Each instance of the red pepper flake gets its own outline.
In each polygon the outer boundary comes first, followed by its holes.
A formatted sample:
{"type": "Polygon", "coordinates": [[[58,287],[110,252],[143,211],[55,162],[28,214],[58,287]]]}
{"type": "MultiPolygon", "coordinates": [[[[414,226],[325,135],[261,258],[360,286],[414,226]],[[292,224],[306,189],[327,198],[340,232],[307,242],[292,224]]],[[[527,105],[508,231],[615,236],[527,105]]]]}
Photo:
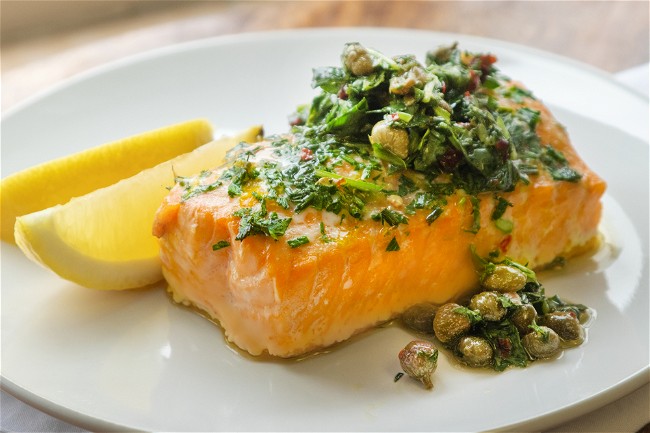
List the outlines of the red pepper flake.
{"type": "Polygon", "coordinates": [[[344,178],[340,178],[335,181],[335,185],[337,186],[341,186],[345,184],[346,182],[346,180],[344,178]]]}
{"type": "Polygon", "coordinates": [[[467,97],[471,96],[470,95],[470,94],[469,90],[468,90],[464,92],[464,96],[467,97]]]}
{"type": "Polygon", "coordinates": [[[302,125],[304,124],[304,120],[298,116],[296,115],[297,116],[292,116],[289,120],[289,125],[292,126],[297,126],[302,125]]]}
{"type": "Polygon", "coordinates": [[[510,145],[508,141],[504,139],[499,139],[495,144],[495,148],[497,152],[504,162],[508,159],[509,155],[510,145]]]}
{"type": "Polygon", "coordinates": [[[480,78],[478,74],[472,69],[470,69],[469,72],[469,76],[470,80],[468,84],[468,89],[469,93],[474,91],[480,87],[480,78]]]}
{"type": "Polygon", "coordinates": [[[441,90],[443,94],[445,94],[447,89],[446,82],[443,81],[442,83],[442,87],[441,90]]]}
{"type": "Polygon", "coordinates": [[[512,235],[508,234],[502,240],[499,245],[499,248],[502,253],[506,253],[507,252],[512,239],[512,235]]]}
{"type": "Polygon", "coordinates": [[[392,113],[390,116],[391,120],[394,121],[398,121],[399,119],[399,115],[396,113],[392,113]]]}
{"type": "Polygon", "coordinates": [[[313,159],[313,153],[310,149],[306,148],[302,148],[300,152],[300,160],[303,161],[308,161],[312,159],[313,159]]]}
{"type": "Polygon", "coordinates": [[[480,56],[480,61],[481,69],[487,69],[491,67],[497,60],[496,56],[488,53],[489,54],[484,54],[480,56]]]}
{"type": "Polygon", "coordinates": [[[338,99],[347,100],[349,96],[347,92],[347,89],[345,84],[343,87],[342,85],[337,94],[338,99]]]}
{"type": "Polygon", "coordinates": [[[491,70],[492,66],[497,60],[496,56],[489,54],[484,54],[479,57],[479,63],[481,74],[480,81],[485,82],[491,70]]]}

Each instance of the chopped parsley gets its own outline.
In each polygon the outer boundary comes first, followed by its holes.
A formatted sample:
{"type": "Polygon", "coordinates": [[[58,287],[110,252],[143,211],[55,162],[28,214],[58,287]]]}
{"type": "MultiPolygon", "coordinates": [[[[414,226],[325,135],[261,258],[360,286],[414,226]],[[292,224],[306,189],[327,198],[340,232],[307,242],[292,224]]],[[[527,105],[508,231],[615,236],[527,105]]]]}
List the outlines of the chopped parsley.
{"type": "Polygon", "coordinates": [[[466,229],[466,231],[472,233],[477,234],[480,229],[480,199],[473,195],[469,197],[471,202],[472,210],[472,224],[470,228],[466,229]]]}
{"type": "Polygon", "coordinates": [[[390,252],[399,251],[400,249],[400,247],[396,239],[396,237],[393,237],[389,243],[386,248],[386,251],[390,252]]]}
{"type": "Polygon", "coordinates": [[[386,224],[392,226],[396,226],[400,224],[408,224],[408,219],[405,215],[398,211],[389,208],[385,208],[379,212],[372,215],[371,218],[374,220],[379,221],[383,224],[386,224]]]}
{"type": "Polygon", "coordinates": [[[321,221],[319,224],[320,232],[321,236],[320,237],[321,241],[325,243],[331,242],[332,240],[327,234],[325,228],[325,224],[321,221]]]}
{"type": "MultiPolygon", "coordinates": [[[[471,203],[471,222],[465,230],[475,234],[481,229],[480,201],[491,193],[497,198],[490,218],[499,230],[507,234],[514,230],[512,222],[502,217],[511,203],[501,194],[513,191],[517,185],[529,183],[531,177],[545,170],[555,181],[578,182],[581,176],[559,150],[542,141],[536,131],[542,113],[528,106],[535,98],[530,91],[515,85],[496,68],[494,55],[465,52],[453,45],[427,52],[424,63],[409,55],[390,58],[377,51],[358,45],[354,51],[370,58],[371,69],[355,69],[344,55],[340,66],[319,67],[313,70],[312,86],[319,90],[310,103],[301,106],[292,114],[290,135],[269,137],[272,157],[260,156],[259,152],[264,146],[242,143],[227,154],[228,163],[215,180],[208,171],[195,178],[178,178],[177,182],[183,189],[183,201],[224,186],[230,197],[240,198],[241,208],[234,214],[240,218],[237,241],[252,235],[266,235],[276,240],[284,235],[292,218],[277,214],[282,208],[291,216],[309,208],[339,215],[341,225],[347,216],[357,220],[370,219],[392,227],[408,223],[413,216],[421,215],[430,226],[443,214],[449,196],[460,190],[471,203]],[[400,197],[400,206],[385,207],[388,195],[400,197]],[[380,211],[369,213],[368,203],[380,203],[380,211]],[[267,212],[267,205],[276,210],[267,212]]],[[[321,241],[330,242],[321,224],[321,241]]]]}
{"type": "Polygon", "coordinates": [[[303,235],[293,239],[288,240],[287,243],[291,248],[296,248],[300,246],[304,245],[310,242],[308,237],[303,235]]]}
{"type": "Polygon", "coordinates": [[[527,367],[529,360],[528,356],[521,342],[518,330],[512,322],[508,318],[498,322],[483,322],[481,326],[477,328],[477,334],[488,340],[494,351],[493,364],[493,368],[498,371],[502,371],[510,366],[527,367]]]}
{"type": "Polygon", "coordinates": [[[497,202],[491,215],[491,220],[499,220],[504,214],[508,207],[512,207],[514,205],[504,198],[499,196],[494,196],[497,202]]]}
{"type": "Polygon", "coordinates": [[[222,240],[216,243],[217,244],[212,245],[212,250],[215,251],[228,247],[231,245],[230,242],[229,242],[225,240],[222,240]]]}
{"type": "Polygon", "coordinates": [[[266,207],[263,201],[259,210],[255,210],[245,207],[235,212],[235,216],[240,217],[239,231],[235,239],[241,241],[251,235],[264,234],[276,240],[284,234],[292,218],[280,218],[276,212],[267,212],[266,207]]]}

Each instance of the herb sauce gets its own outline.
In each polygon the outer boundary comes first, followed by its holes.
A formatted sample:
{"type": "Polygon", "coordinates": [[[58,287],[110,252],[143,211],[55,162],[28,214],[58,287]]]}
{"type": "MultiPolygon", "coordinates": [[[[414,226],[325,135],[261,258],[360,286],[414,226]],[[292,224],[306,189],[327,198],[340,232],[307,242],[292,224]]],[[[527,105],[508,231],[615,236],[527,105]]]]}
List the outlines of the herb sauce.
{"type": "MultiPolygon", "coordinates": [[[[493,198],[497,203],[490,218],[497,228],[507,234],[513,230],[512,222],[502,218],[505,211],[512,204],[499,195],[545,171],[556,181],[579,182],[581,177],[558,150],[540,140],[536,130],[541,113],[526,106],[526,102],[536,99],[531,92],[514,84],[495,67],[496,58],[489,54],[475,54],[462,51],[454,45],[429,52],[423,64],[412,55],[404,55],[391,58],[354,42],[344,46],[340,67],[314,68],[312,86],[321,90],[309,104],[299,107],[292,117],[290,135],[269,137],[270,147],[244,143],[229,153],[229,162],[216,179],[208,171],[195,178],[180,178],[176,180],[184,189],[183,200],[223,187],[231,197],[247,198],[246,203],[235,215],[241,219],[236,239],[240,241],[251,235],[265,235],[277,240],[283,236],[293,218],[280,216],[269,207],[286,210],[295,215],[308,208],[338,214],[341,224],[347,216],[357,220],[370,219],[391,227],[408,224],[409,217],[423,211],[428,224],[433,224],[444,211],[448,196],[460,190],[468,195],[472,211],[472,221],[464,230],[474,234],[480,230],[480,201],[493,198]]],[[[311,240],[298,238],[287,241],[293,249],[311,240]]],[[[321,242],[332,241],[321,226],[321,242]]],[[[398,251],[397,240],[388,245],[387,251],[398,251]]]]}

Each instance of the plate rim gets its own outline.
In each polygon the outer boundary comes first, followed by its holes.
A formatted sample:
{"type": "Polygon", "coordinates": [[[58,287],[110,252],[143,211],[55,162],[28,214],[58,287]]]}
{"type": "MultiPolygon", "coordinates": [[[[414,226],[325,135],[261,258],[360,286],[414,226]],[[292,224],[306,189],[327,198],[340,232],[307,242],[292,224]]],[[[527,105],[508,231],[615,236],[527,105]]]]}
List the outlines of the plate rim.
{"type": "MultiPolygon", "coordinates": [[[[24,99],[2,113],[1,122],[5,123],[8,119],[47,98],[79,83],[124,67],[162,57],[171,56],[184,51],[241,43],[253,42],[261,38],[273,37],[276,41],[292,39],[300,35],[308,34],[314,37],[332,32],[351,31],[357,32],[386,33],[396,32],[407,33],[412,36],[434,35],[451,39],[455,37],[479,44],[499,46],[536,57],[548,59],[552,62],[587,73],[616,86],[627,94],[636,97],[639,102],[647,104],[648,98],[614,79],[612,74],[585,63],[561,55],[503,40],[463,34],[393,27],[319,27],[321,28],[288,29],[237,33],[208,37],[174,44],[148,50],[98,65],[76,74],[24,99]]],[[[630,375],[624,380],[590,397],[556,411],[545,413],[518,423],[501,427],[497,430],[543,425],[547,428],[570,420],[610,403],[644,385],[650,381],[650,364],[630,375]],[[550,416],[554,418],[552,425],[548,424],[550,416]]],[[[92,430],[118,431],[128,427],[79,412],[46,399],[29,391],[8,379],[0,372],[0,388],[22,401],[44,412],[75,425],[86,426],[92,430]]],[[[648,142],[639,137],[635,137],[642,141],[648,142]]]]}

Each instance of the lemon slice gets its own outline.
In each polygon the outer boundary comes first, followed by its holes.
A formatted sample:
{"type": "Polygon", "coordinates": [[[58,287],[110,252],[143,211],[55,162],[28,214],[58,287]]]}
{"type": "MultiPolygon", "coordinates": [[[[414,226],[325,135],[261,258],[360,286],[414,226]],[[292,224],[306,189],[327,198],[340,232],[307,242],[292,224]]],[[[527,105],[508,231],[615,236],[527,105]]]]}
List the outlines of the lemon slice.
{"type": "Polygon", "coordinates": [[[50,268],[61,277],[87,287],[110,290],[118,290],[141,287],[162,280],[158,241],[151,233],[155,213],[174,182],[175,176],[188,176],[221,164],[227,150],[242,141],[252,142],[258,140],[261,133],[261,127],[253,127],[234,136],[214,141],[107,187],[99,189],[81,197],[73,198],[69,202],[16,218],[15,241],[29,258],[50,268]]]}
{"type": "Polygon", "coordinates": [[[190,151],[212,140],[212,128],[209,122],[199,119],[173,125],[102,145],[80,152],[37,165],[4,178],[0,184],[2,212],[1,219],[1,239],[7,242],[13,242],[15,217],[65,203],[73,197],[81,196],[95,190],[112,184],[120,180],[134,175],[144,169],[152,167],[176,156],[190,151]]]}

